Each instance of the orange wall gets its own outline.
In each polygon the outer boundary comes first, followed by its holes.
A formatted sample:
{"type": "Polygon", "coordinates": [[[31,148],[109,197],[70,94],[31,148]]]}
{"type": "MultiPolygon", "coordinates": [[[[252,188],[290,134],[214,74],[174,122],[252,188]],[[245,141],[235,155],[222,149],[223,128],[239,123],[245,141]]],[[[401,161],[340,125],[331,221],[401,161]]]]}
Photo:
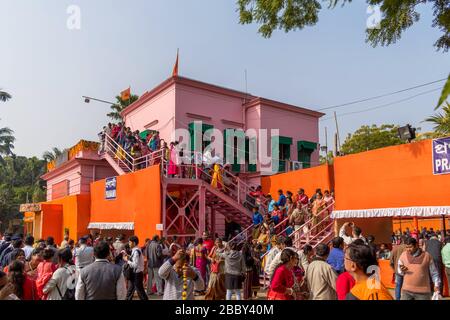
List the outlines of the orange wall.
{"type": "MultiPolygon", "coordinates": [[[[450,175],[433,175],[432,168],[432,139],[419,142],[383,148],[357,154],[335,158],[333,166],[321,166],[262,178],[262,185],[265,193],[269,192],[276,195],[278,189],[289,190],[294,193],[302,186],[310,197],[318,186],[323,189],[335,189],[336,209],[341,210],[406,207],[415,206],[450,206],[450,175]]],[[[367,221],[359,221],[360,224],[370,223],[365,227],[381,240],[388,241],[388,232],[392,232],[392,227],[398,229],[398,224],[388,219],[382,222],[371,219],[367,221]],[[374,222],[381,225],[373,228],[369,224],[374,222]]],[[[440,230],[440,222],[424,219],[419,221],[419,226],[433,227],[440,230]]],[[[402,222],[403,229],[407,226],[402,222]]],[[[446,228],[450,228],[449,223],[446,228]]]]}
{"type": "MultiPolygon", "coordinates": [[[[62,217],[62,224],[59,229],[58,234],[54,234],[55,239],[60,236],[61,240],[64,235],[64,229],[69,229],[69,235],[71,239],[77,240],[88,233],[87,227],[90,217],[90,194],[85,195],[78,195],[68,196],[52,201],[45,203],[48,204],[61,205],[63,209],[61,213],[62,217]]],[[[59,246],[60,241],[56,242],[59,246]]],[[[52,223],[51,221],[47,221],[47,223],[52,223]]]]}
{"type": "Polygon", "coordinates": [[[155,234],[161,234],[156,229],[156,224],[161,224],[161,204],[160,175],[159,166],[155,166],[133,173],[117,177],[117,196],[115,200],[105,200],[105,179],[91,183],[91,222],[134,222],[135,228],[135,234],[139,237],[141,244],[147,238],[151,237],[155,234]]]}
{"type": "Polygon", "coordinates": [[[50,236],[54,237],[55,243],[58,244],[62,241],[62,232],[61,234],[62,226],[62,218],[63,206],[56,204],[42,204],[42,221],[41,238],[45,239],[50,236]]]}
{"type": "Polygon", "coordinates": [[[450,206],[450,175],[433,175],[432,166],[432,152],[431,139],[419,142],[389,147],[343,157],[336,158],[334,164],[336,199],[336,209],[340,210],[418,206],[450,206]]]}
{"type": "Polygon", "coordinates": [[[333,166],[322,165],[317,167],[270,176],[262,177],[261,182],[264,193],[271,193],[275,200],[277,199],[277,190],[282,189],[286,194],[286,191],[290,191],[294,194],[296,194],[299,188],[303,188],[308,196],[311,196],[317,188],[322,188],[322,191],[333,189],[333,166]]]}

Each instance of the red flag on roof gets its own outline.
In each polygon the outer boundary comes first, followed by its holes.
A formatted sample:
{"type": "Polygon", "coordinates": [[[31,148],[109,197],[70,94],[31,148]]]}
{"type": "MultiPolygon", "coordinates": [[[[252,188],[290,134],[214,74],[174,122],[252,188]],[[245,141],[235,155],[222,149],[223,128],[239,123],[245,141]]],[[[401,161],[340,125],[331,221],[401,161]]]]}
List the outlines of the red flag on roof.
{"type": "Polygon", "coordinates": [[[178,76],[178,72],[179,58],[179,50],[177,50],[177,56],[175,64],[173,69],[172,76],[172,77],[176,77],[178,76]]]}
{"type": "Polygon", "coordinates": [[[126,101],[130,99],[131,94],[131,90],[130,87],[129,88],[121,92],[121,99],[122,101],[126,101]]]}

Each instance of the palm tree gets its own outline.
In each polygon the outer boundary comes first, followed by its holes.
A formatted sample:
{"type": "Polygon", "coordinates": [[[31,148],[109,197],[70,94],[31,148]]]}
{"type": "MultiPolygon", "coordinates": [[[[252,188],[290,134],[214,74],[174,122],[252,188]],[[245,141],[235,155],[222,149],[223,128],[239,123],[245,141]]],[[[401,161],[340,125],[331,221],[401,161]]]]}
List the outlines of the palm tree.
{"type": "Polygon", "coordinates": [[[111,112],[106,115],[112,119],[112,120],[117,121],[122,121],[122,117],[120,114],[124,109],[139,99],[139,95],[130,95],[130,99],[125,101],[121,100],[121,96],[115,96],[117,103],[113,105],[111,105],[112,112],[111,112]]]}
{"type": "Polygon", "coordinates": [[[0,101],[5,102],[10,99],[13,97],[8,93],[4,91],[3,92],[0,88],[0,101]]]}
{"type": "Polygon", "coordinates": [[[450,135],[450,103],[447,102],[445,106],[443,108],[444,113],[443,114],[439,113],[426,119],[425,121],[429,122],[434,124],[434,129],[437,134],[442,135],[450,135]]]}
{"type": "Polygon", "coordinates": [[[54,160],[64,152],[59,149],[60,148],[54,147],[53,147],[51,151],[47,151],[43,153],[43,159],[47,161],[48,162],[50,162],[54,160]]]}
{"type": "MultiPolygon", "coordinates": [[[[3,161],[2,155],[13,155],[12,149],[14,148],[13,143],[15,139],[13,135],[13,131],[9,128],[6,127],[2,128],[0,126],[0,161],[3,161]]],[[[5,102],[10,99],[11,99],[11,95],[8,93],[4,91],[0,90],[0,101],[5,102]]]]}
{"type": "Polygon", "coordinates": [[[15,137],[13,135],[13,131],[10,129],[6,127],[2,128],[0,128],[0,158],[2,158],[2,155],[6,156],[11,155],[13,154],[12,149],[14,148],[13,143],[15,141],[15,137]]]}

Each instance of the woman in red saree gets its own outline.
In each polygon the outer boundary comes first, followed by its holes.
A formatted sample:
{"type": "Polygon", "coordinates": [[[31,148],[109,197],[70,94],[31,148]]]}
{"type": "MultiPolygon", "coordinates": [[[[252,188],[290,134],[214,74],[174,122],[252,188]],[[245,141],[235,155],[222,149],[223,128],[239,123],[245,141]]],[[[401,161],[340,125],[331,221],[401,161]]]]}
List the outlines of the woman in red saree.
{"type": "Polygon", "coordinates": [[[169,163],[168,170],[167,174],[170,176],[174,176],[178,174],[178,166],[177,168],[178,160],[178,154],[175,147],[175,143],[173,142],[170,143],[169,158],[169,163]]]}
{"type": "Polygon", "coordinates": [[[295,285],[295,280],[294,276],[293,269],[298,263],[298,254],[290,249],[284,249],[281,254],[281,264],[276,268],[270,283],[270,287],[268,293],[268,300],[296,300],[294,285],[295,285]]]}

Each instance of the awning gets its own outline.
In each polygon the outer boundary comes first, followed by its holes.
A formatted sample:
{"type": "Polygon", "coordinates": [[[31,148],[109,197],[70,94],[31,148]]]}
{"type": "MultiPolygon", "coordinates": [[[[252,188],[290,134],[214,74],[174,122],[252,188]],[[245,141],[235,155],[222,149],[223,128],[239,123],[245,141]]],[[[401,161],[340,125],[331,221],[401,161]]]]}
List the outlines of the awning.
{"type": "Polygon", "coordinates": [[[362,209],[358,210],[337,210],[333,211],[331,216],[335,219],[358,218],[368,218],[391,217],[436,217],[444,215],[450,215],[450,206],[430,206],[426,207],[411,207],[389,208],[362,209]]]}
{"type": "Polygon", "coordinates": [[[313,151],[317,149],[317,143],[306,141],[299,141],[298,140],[297,145],[298,150],[302,149],[313,150],[313,151]]]}
{"type": "Polygon", "coordinates": [[[87,228],[89,229],[110,230],[134,230],[134,223],[132,222],[116,222],[112,223],[104,222],[93,222],[89,224],[87,228]]]}

